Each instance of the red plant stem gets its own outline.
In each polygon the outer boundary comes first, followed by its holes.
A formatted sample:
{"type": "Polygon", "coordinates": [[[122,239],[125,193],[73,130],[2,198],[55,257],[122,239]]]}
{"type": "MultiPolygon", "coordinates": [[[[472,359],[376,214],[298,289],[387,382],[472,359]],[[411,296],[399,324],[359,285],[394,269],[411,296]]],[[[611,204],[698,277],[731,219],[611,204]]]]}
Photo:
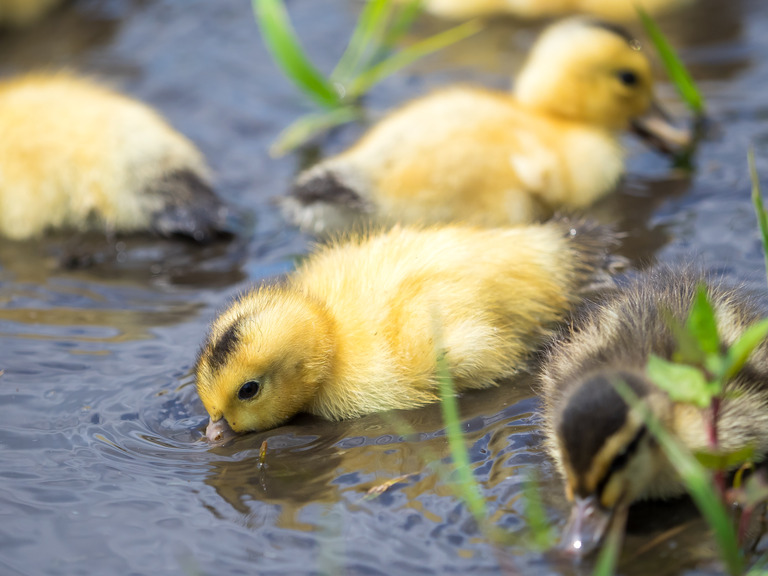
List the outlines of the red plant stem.
{"type": "MultiPolygon", "coordinates": [[[[721,404],[721,399],[717,397],[712,399],[709,431],[709,440],[710,448],[713,452],[717,453],[719,449],[718,426],[718,422],[721,404]]],[[[725,474],[723,470],[719,469],[714,472],[714,480],[722,500],[724,503],[726,498],[726,487],[725,474]]]]}
{"type": "Polygon", "coordinates": [[[711,416],[709,432],[709,436],[710,448],[714,450],[718,449],[718,422],[721,399],[716,397],[712,399],[711,408],[711,416]]]}

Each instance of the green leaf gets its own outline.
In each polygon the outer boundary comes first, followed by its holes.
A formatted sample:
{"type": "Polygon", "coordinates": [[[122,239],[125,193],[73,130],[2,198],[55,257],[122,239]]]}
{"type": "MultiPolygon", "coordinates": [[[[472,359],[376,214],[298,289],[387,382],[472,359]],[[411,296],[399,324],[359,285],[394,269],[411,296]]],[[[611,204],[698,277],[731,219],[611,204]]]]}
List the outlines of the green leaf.
{"type": "Polygon", "coordinates": [[[314,66],[308,58],[298,39],[289,19],[282,0],[252,0],[252,7],[266,46],[285,75],[308,97],[321,106],[328,108],[339,107],[341,99],[335,88],[314,66]]]}
{"type": "Polygon", "coordinates": [[[348,93],[351,98],[357,98],[368,91],[376,84],[388,76],[394,73],[429,54],[433,53],[479,32],[483,28],[478,20],[473,20],[418,42],[364,71],[348,86],[348,93]]]}
{"type": "Polygon", "coordinates": [[[723,370],[724,378],[726,381],[736,376],[748,359],[751,354],[764,340],[768,334],[768,318],[755,323],[745,330],[741,336],[729,349],[727,353],[726,360],[723,370]]]}
{"type": "Polygon", "coordinates": [[[757,218],[762,237],[764,257],[766,264],[766,271],[768,274],[768,214],[765,210],[761,192],[759,178],[756,168],[754,154],[754,148],[750,146],[748,153],[748,162],[752,187],[752,199],[754,208],[757,218]]]}
{"type": "Polygon", "coordinates": [[[679,321],[668,309],[662,308],[661,312],[665,322],[672,332],[677,344],[677,349],[673,354],[672,358],[675,362],[694,365],[703,366],[706,356],[700,347],[699,341],[684,324],[679,321]]]}
{"type": "Polygon", "coordinates": [[[706,450],[694,452],[694,455],[697,461],[706,468],[713,470],[729,471],[747,462],[751,462],[755,454],[754,446],[748,445],[738,450],[731,452],[714,452],[706,450]]]}
{"type": "Polygon", "coordinates": [[[686,68],[653,19],[639,6],[635,6],[645,30],[655,47],[669,76],[672,80],[681,97],[696,115],[704,115],[704,101],[693,80],[686,68]]]}
{"type": "Polygon", "coordinates": [[[697,288],[692,305],[686,324],[686,328],[696,339],[701,350],[707,355],[718,355],[720,351],[720,342],[714,310],[709,300],[705,283],[700,283],[697,288]]]}
{"type": "Polygon", "coordinates": [[[648,375],[654,383],[667,393],[674,402],[682,402],[692,404],[701,408],[706,408],[711,404],[713,393],[712,388],[702,372],[697,368],[691,366],[673,363],[655,355],[650,355],[646,368],[648,375]]]}
{"type": "Polygon", "coordinates": [[[391,13],[392,5],[392,0],[371,0],[365,4],[354,30],[349,43],[339,62],[330,76],[343,84],[349,83],[379,52],[391,13]],[[369,59],[367,63],[364,57],[367,55],[369,59]]]}
{"type": "Polygon", "coordinates": [[[674,437],[638,398],[626,383],[620,380],[614,382],[615,389],[633,409],[639,409],[647,427],[657,440],[670,463],[675,469],[685,485],[686,489],[711,528],[721,553],[721,557],[730,575],[734,576],[743,574],[743,559],[739,550],[737,536],[727,510],[714,489],[711,475],[681,443],[674,437]]]}
{"type": "Polygon", "coordinates": [[[358,120],[363,116],[360,108],[350,107],[342,107],[336,109],[303,116],[289,126],[280,133],[270,148],[270,155],[274,157],[280,157],[305,143],[314,137],[338,126],[358,120]]]}

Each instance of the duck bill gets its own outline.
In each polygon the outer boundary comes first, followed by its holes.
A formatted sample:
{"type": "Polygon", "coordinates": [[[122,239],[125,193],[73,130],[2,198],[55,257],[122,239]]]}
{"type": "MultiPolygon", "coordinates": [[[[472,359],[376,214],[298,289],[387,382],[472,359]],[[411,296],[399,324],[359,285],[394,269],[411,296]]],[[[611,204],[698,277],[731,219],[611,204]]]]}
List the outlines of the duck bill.
{"type": "Polygon", "coordinates": [[[672,122],[669,116],[657,102],[653,101],[649,110],[645,115],[632,120],[631,125],[632,131],[639,137],[645,141],[647,145],[666,155],[677,156],[691,147],[693,140],[693,135],[690,131],[676,127],[672,122]]]}
{"type": "Polygon", "coordinates": [[[602,507],[597,500],[596,496],[592,495],[586,498],[576,498],[573,505],[569,519],[563,533],[559,547],[566,553],[578,557],[585,556],[597,548],[611,522],[613,512],[602,507]]]}
{"type": "Polygon", "coordinates": [[[207,439],[212,443],[220,444],[232,439],[237,435],[228,424],[224,417],[216,421],[209,421],[208,425],[207,425],[205,434],[207,439]]]}

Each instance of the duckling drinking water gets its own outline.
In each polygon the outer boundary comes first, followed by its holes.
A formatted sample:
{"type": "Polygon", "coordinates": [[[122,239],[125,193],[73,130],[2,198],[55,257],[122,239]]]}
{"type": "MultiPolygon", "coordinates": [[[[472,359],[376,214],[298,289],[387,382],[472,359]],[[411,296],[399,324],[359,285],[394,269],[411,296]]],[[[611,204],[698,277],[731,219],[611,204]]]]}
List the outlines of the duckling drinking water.
{"type": "MultiPolygon", "coordinates": [[[[676,404],[646,376],[645,369],[650,353],[669,359],[678,346],[668,322],[669,315],[684,324],[699,283],[707,279],[700,273],[662,268],[645,275],[600,302],[588,304],[575,312],[571,325],[560,333],[545,355],[542,385],[547,447],[565,481],[566,496],[574,506],[563,540],[563,545],[582,554],[596,547],[614,512],[638,499],[671,497],[684,493],[683,485],[636,410],[631,410],[615,390],[612,382],[622,379],[678,440],[693,451],[709,447],[707,412],[686,404],[676,404]]],[[[726,453],[751,445],[757,454],[768,454],[768,345],[764,342],[755,350],[747,364],[728,385],[719,413],[719,444],[726,453]]],[[[768,315],[768,307],[744,289],[729,287],[721,281],[709,279],[706,286],[716,314],[721,339],[727,347],[737,340],[749,326],[768,315]]]]}
{"type": "Polygon", "coordinates": [[[438,400],[437,357],[444,357],[458,390],[485,388],[518,371],[531,351],[588,287],[605,275],[606,248],[613,243],[613,235],[603,227],[559,221],[514,229],[479,229],[455,226],[421,229],[397,227],[385,233],[359,235],[321,248],[281,284],[260,286],[242,296],[214,321],[199,354],[195,369],[198,393],[210,417],[206,437],[218,441],[231,429],[237,433],[274,428],[301,411],[334,420],[351,418],[378,411],[418,407],[438,400]]]}
{"type": "Polygon", "coordinates": [[[580,210],[612,190],[623,172],[624,156],[619,137],[630,125],[662,149],[674,148],[670,138],[683,145],[686,137],[655,116],[644,117],[655,110],[650,63],[636,41],[616,26],[576,17],[553,25],[538,40],[516,82],[514,95],[466,86],[450,87],[405,105],[374,126],[354,147],[303,172],[282,204],[286,217],[309,231],[319,234],[363,220],[382,224],[411,223],[464,222],[484,226],[502,226],[544,219],[556,210],[580,210]]]}
{"type": "Polygon", "coordinates": [[[206,162],[191,142],[172,128],[155,112],[143,104],[84,79],[68,74],[32,74],[0,82],[0,235],[17,241],[39,236],[48,230],[63,229],[126,232],[152,231],[166,236],[180,234],[202,242],[226,227],[227,209],[211,190],[206,162]]]}

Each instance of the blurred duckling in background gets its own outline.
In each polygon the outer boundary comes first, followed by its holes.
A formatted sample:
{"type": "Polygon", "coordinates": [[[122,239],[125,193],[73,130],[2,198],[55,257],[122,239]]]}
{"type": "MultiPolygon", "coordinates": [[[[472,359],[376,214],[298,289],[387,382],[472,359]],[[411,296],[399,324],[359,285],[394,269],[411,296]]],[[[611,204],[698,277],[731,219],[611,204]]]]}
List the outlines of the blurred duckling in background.
{"type": "Polygon", "coordinates": [[[0,0],[0,27],[23,27],[32,24],[40,19],[55,7],[62,4],[63,0],[0,0]]]}
{"type": "MultiPolygon", "coordinates": [[[[424,10],[439,17],[449,19],[465,19],[498,15],[507,15],[524,19],[535,19],[564,16],[577,13],[588,14],[613,21],[629,21],[637,18],[636,6],[639,5],[651,14],[658,15],[679,10],[695,0],[511,0],[423,0],[422,5],[424,10]]],[[[403,3],[409,0],[397,0],[403,3]]]]}
{"type": "Polygon", "coordinates": [[[458,391],[484,388],[516,373],[524,364],[527,355],[589,287],[608,278],[606,249],[615,241],[611,232],[599,226],[558,221],[514,229],[482,229],[456,226],[421,229],[396,227],[384,233],[356,235],[318,250],[281,284],[260,286],[240,297],[214,321],[199,354],[195,369],[198,393],[211,419],[205,435],[212,441],[223,439],[232,431],[239,433],[276,427],[302,411],[334,421],[380,411],[418,407],[438,400],[437,356],[445,359],[458,391]]]}
{"type": "Polygon", "coordinates": [[[576,17],[551,26],[539,37],[517,81],[514,95],[467,86],[447,88],[406,105],[377,124],[352,148],[300,174],[290,195],[281,201],[286,217],[309,232],[323,233],[364,221],[380,224],[462,222],[483,226],[502,226],[545,219],[557,210],[580,210],[612,190],[623,172],[624,154],[619,139],[621,131],[631,127],[666,152],[685,144],[688,136],[668,125],[653,102],[653,84],[649,62],[636,41],[615,26],[576,17]]]}
{"type": "Polygon", "coordinates": [[[208,241],[220,231],[227,231],[229,212],[212,191],[205,161],[196,147],[149,107],[92,82],[69,74],[45,74],[39,73],[0,81],[0,235],[15,240],[35,238],[50,230],[101,231],[123,233],[152,231],[165,236],[184,235],[198,241],[208,241]]]}
{"type": "MultiPolygon", "coordinates": [[[[669,359],[678,346],[668,323],[669,314],[679,322],[685,323],[699,282],[705,282],[715,311],[721,338],[726,347],[734,343],[748,327],[768,315],[768,307],[743,288],[733,288],[693,271],[661,268],[639,276],[628,285],[596,303],[586,304],[573,314],[572,324],[561,332],[544,356],[542,396],[547,448],[564,479],[566,495],[574,506],[561,543],[575,553],[585,553],[597,546],[614,513],[638,499],[672,497],[685,493],[684,487],[636,409],[631,411],[612,385],[617,380],[624,381],[671,433],[692,451],[708,448],[708,412],[687,404],[675,403],[646,376],[645,369],[650,353],[669,359]]],[[[759,345],[741,372],[726,385],[728,393],[719,410],[719,443],[726,453],[752,445],[756,454],[768,454],[768,343],[759,345]]]]}

